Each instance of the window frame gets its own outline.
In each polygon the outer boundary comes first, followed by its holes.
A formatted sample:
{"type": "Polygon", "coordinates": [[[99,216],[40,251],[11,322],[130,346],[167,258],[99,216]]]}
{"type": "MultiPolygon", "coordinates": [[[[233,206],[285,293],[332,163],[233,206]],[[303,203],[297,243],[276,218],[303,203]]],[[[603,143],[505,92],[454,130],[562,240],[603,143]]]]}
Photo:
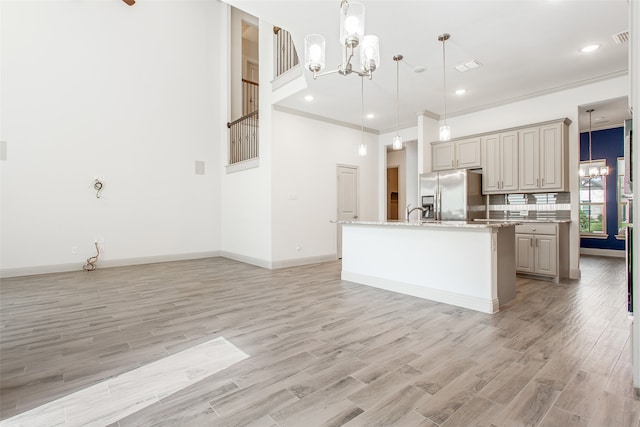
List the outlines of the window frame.
{"type": "MultiPolygon", "coordinates": [[[[618,157],[617,160],[617,211],[618,218],[617,219],[617,231],[615,238],[619,240],[625,240],[625,231],[626,226],[623,222],[623,218],[628,216],[628,207],[629,199],[624,195],[625,165],[625,157],[618,157]]],[[[627,224],[629,220],[627,217],[627,224]]]]}
{"type": "MultiPolygon", "coordinates": [[[[602,239],[606,239],[609,237],[607,233],[607,221],[606,210],[607,206],[606,199],[607,192],[606,191],[606,177],[603,177],[602,181],[603,187],[603,202],[591,202],[591,194],[589,194],[589,202],[583,202],[581,193],[583,180],[589,180],[593,179],[588,176],[588,169],[590,165],[601,166],[606,166],[606,159],[594,159],[590,161],[580,161],[580,169],[585,170],[586,173],[584,177],[580,177],[579,196],[579,214],[583,212],[582,206],[588,206],[591,213],[591,206],[602,206],[602,232],[583,232],[581,224],[579,224],[580,236],[581,238],[602,239]]],[[[589,221],[589,229],[591,229],[591,223],[590,214],[586,217],[589,221]]]]}

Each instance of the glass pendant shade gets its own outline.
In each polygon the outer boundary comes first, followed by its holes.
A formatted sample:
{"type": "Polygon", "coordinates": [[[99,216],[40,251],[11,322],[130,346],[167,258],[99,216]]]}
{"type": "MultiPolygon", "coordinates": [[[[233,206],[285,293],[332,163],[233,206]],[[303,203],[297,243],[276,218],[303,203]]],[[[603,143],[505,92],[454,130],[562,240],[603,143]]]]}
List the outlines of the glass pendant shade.
{"type": "Polygon", "coordinates": [[[403,140],[401,136],[397,135],[393,137],[393,144],[392,146],[394,150],[399,150],[403,148],[403,140]]]}
{"type": "Polygon", "coordinates": [[[609,173],[608,167],[606,166],[602,166],[601,168],[600,166],[599,174],[602,176],[607,176],[609,173]]]}
{"type": "Polygon", "coordinates": [[[579,171],[579,175],[581,178],[585,177],[585,170],[582,168],[580,168],[579,171]]]}
{"type": "Polygon", "coordinates": [[[451,133],[450,128],[448,125],[444,125],[440,127],[439,133],[439,137],[440,141],[449,141],[451,138],[451,133]]]}
{"type": "Polygon", "coordinates": [[[380,63],[379,40],[377,36],[373,35],[366,35],[363,39],[362,43],[360,47],[360,57],[361,67],[365,72],[374,71],[377,69],[380,63]]]}
{"type": "Polygon", "coordinates": [[[363,143],[359,145],[358,152],[359,156],[367,156],[367,145],[363,143]]]}
{"type": "Polygon", "coordinates": [[[340,44],[356,47],[364,35],[365,31],[365,11],[363,3],[353,2],[343,2],[340,11],[340,44]]]}
{"type": "Polygon", "coordinates": [[[599,168],[597,167],[591,166],[588,171],[591,178],[594,178],[598,176],[599,172],[599,168]]]}
{"type": "Polygon", "coordinates": [[[305,67],[314,72],[318,72],[325,68],[325,56],[326,42],[324,36],[317,34],[310,34],[305,37],[305,67]]]}

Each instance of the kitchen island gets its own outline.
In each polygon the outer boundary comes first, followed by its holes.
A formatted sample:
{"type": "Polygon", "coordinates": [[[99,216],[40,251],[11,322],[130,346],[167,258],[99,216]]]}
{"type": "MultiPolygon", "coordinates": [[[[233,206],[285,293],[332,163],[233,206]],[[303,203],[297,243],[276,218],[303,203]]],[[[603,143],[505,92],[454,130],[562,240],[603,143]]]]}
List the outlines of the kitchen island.
{"type": "Polygon", "coordinates": [[[379,288],[493,314],[515,297],[516,276],[515,267],[515,230],[516,222],[474,221],[388,222],[342,221],[342,279],[379,288]]]}

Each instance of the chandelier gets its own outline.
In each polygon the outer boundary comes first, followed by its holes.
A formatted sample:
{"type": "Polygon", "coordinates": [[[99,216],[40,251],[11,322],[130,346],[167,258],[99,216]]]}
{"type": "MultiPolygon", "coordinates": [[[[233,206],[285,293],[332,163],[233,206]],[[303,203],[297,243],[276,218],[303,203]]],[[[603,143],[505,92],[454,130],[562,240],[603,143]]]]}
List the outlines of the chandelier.
{"type": "Polygon", "coordinates": [[[313,74],[314,79],[320,76],[337,73],[345,76],[353,73],[361,77],[367,77],[371,79],[373,74],[380,62],[378,37],[374,35],[365,35],[364,6],[360,3],[342,0],[340,4],[340,42],[343,46],[342,62],[336,70],[321,72],[325,67],[325,51],[326,45],[325,38],[319,34],[310,34],[305,37],[305,65],[313,74]],[[351,62],[359,45],[360,69],[355,71],[351,62]]]}
{"type": "Polygon", "coordinates": [[[587,170],[586,174],[584,169],[580,167],[579,173],[580,178],[596,178],[600,177],[607,176],[609,171],[607,166],[602,166],[600,167],[592,165],[592,113],[595,109],[589,109],[585,112],[589,113],[589,161],[587,170]]]}

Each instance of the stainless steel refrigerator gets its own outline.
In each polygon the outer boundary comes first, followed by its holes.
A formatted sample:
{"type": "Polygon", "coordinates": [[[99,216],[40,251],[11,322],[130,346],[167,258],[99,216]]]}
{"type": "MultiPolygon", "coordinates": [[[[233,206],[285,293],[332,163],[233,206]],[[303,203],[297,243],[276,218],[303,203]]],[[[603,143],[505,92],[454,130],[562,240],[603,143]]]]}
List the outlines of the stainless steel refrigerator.
{"type": "Polygon", "coordinates": [[[422,207],[425,209],[423,213],[423,220],[469,220],[486,218],[486,196],[482,195],[481,175],[480,171],[465,169],[454,170],[428,173],[420,175],[420,192],[422,207]]]}

